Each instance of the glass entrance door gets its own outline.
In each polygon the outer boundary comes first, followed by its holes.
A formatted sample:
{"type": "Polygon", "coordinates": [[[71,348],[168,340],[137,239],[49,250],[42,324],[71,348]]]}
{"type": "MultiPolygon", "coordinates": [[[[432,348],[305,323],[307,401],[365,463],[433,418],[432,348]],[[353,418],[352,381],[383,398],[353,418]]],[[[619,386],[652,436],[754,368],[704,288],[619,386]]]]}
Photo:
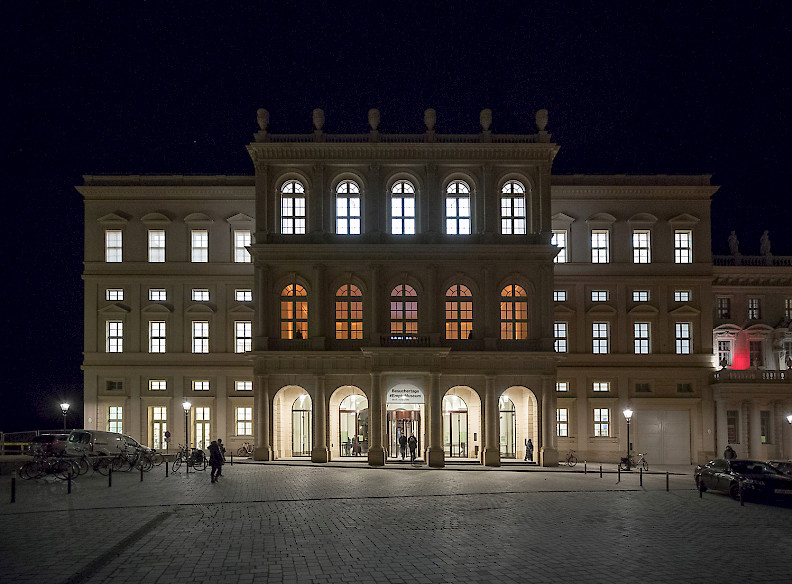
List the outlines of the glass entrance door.
{"type": "Polygon", "coordinates": [[[368,402],[366,396],[352,395],[341,401],[339,412],[339,456],[362,456],[368,454],[368,402]]]}
{"type": "Polygon", "coordinates": [[[500,420],[500,453],[503,458],[516,458],[516,431],[515,408],[513,402],[509,399],[503,396],[499,398],[500,420]]]}
{"type": "Polygon", "coordinates": [[[445,455],[449,457],[456,457],[467,458],[469,445],[468,438],[468,420],[467,405],[460,397],[453,395],[448,395],[443,398],[443,438],[445,455]]]}
{"type": "Polygon", "coordinates": [[[292,415],[292,456],[310,456],[311,452],[311,414],[310,410],[293,410],[292,415]]]}
{"type": "MultiPolygon", "coordinates": [[[[399,438],[402,436],[408,438],[412,435],[416,437],[418,444],[416,451],[419,457],[422,450],[421,439],[421,425],[420,412],[416,410],[394,410],[388,412],[388,456],[392,458],[401,458],[399,443],[399,438]]],[[[409,457],[409,450],[408,450],[405,458],[409,457]]]]}

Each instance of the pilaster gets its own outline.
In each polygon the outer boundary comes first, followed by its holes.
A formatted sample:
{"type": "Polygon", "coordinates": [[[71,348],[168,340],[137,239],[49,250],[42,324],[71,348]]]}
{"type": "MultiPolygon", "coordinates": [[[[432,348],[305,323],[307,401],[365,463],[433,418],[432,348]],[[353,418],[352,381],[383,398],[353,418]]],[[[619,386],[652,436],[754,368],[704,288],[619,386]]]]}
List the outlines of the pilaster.
{"type": "Polygon", "coordinates": [[[330,451],[327,445],[327,435],[328,429],[326,421],[327,417],[328,404],[325,394],[325,379],[324,375],[317,375],[315,378],[315,389],[312,402],[313,408],[313,437],[314,443],[311,454],[311,462],[324,463],[330,461],[330,451]]]}
{"type": "Polygon", "coordinates": [[[272,445],[271,435],[272,421],[271,423],[272,410],[269,392],[269,377],[265,375],[256,375],[254,382],[254,404],[256,431],[255,429],[256,445],[253,458],[258,461],[269,461],[274,459],[272,445]]]}
{"type": "Polygon", "coordinates": [[[496,389],[493,376],[487,375],[486,380],[484,418],[484,430],[485,442],[483,450],[483,462],[485,466],[498,467],[501,465],[500,458],[500,441],[499,437],[500,429],[498,400],[499,394],[496,389]]]}
{"type": "Polygon", "coordinates": [[[369,442],[368,463],[372,466],[384,466],[385,462],[385,451],[383,445],[383,420],[384,414],[383,407],[384,405],[381,390],[381,372],[371,372],[371,388],[369,398],[369,442]]]}
{"type": "Polygon", "coordinates": [[[428,407],[428,413],[429,447],[425,453],[425,457],[430,467],[441,468],[445,466],[444,457],[442,421],[442,397],[439,386],[440,373],[432,372],[430,376],[428,407]]]}

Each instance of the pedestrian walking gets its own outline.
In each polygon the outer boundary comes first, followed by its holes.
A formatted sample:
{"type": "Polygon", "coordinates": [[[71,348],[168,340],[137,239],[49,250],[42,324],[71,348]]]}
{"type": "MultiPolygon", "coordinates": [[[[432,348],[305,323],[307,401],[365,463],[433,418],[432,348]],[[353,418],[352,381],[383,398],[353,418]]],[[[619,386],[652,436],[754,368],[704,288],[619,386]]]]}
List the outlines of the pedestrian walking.
{"type": "MultiPolygon", "coordinates": [[[[222,442],[222,439],[218,438],[217,441],[218,446],[223,464],[227,461],[226,460],[225,456],[226,450],[222,442]]],[[[222,476],[222,466],[221,466],[217,476],[222,476]]]]}
{"type": "Polygon", "coordinates": [[[211,483],[215,483],[220,476],[220,472],[223,462],[222,454],[216,440],[213,440],[208,448],[210,453],[209,461],[211,468],[211,483]]]}
{"type": "Polygon", "coordinates": [[[411,462],[415,462],[416,458],[417,440],[415,436],[411,434],[408,440],[408,445],[410,453],[411,462]]]}
{"type": "Polygon", "coordinates": [[[524,461],[533,461],[533,455],[534,447],[531,439],[529,438],[525,440],[525,456],[524,461]]]}
{"type": "Polygon", "coordinates": [[[403,434],[399,437],[398,441],[400,449],[400,452],[402,460],[405,460],[407,451],[407,447],[408,441],[406,436],[403,434]]]}
{"type": "Polygon", "coordinates": [[[724,452],[724,458],[728,460],[732,460],[737,458],[737,455],[735,450],[729,445],[728,444],[724,452]]]}

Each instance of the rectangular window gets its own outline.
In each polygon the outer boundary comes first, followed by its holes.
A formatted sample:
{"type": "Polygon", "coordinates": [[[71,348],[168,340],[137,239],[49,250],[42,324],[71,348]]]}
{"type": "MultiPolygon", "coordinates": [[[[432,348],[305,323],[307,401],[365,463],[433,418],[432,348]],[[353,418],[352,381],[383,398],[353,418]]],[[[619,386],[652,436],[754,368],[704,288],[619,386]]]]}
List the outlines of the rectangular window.
{"type": "Polygon", "coordinates": [[[209,391],[210,387],[210,382],[207,380],[192,380],[192,387],[193,391],[209,391]]]}
{"type": "Polygon", "coordinates": [[[148,297],[150,301],[167,301],[167,293],[165,289],[152,289],[154,288],[150,289],[149,288],[148,297]]]}
{"type": "Polygon", "coordinates": [[[569,412],[567,408],[557,408],[557,437],[569,437],[569,412]]]}
{"type": "Polygon", "coordinates": [[[394,194],[391,199],[391,232],[395,235],[415,235],[415,198],[412,194],[403,196],[399,194],[394,194]]]}
{"type": "Polygon", "coordinates": [[[108,414],[108,432],[123,433],[123,407],[119,406],[110,406],[108,414]]]}
{"type": "Polygon", "coordinates": [[[717,318],[722,319],[730,319],[730,298],[726,297],[717,297],[717,318]]]}
{"type": "Polygon", "coordinates": [[[556,302],[565,302],[567,299],[567,291],[565,290],[554,290],[553,295],[553,300],[556,302]]]}
{"type": "Polygon", "coordinates": [[[594,322],[592,325],[592,342],[593,340],[592,350],[594,354],[605,354],[609,353],[609,323],[605,322],[594,322]]]}
{"type": "Polygon", "coordinates": [[[609,230],[592,230],[591,235],[591,263],[609,263],[609,230]]]}
{"type": "Polygon", "coordinates": [[[167,391],[167,381],[159,379],[149,379],[149,391],[167,391]]]}
{"type": "Polygon", "coordinates": [[[192,301],[210,301],[209,289],[192,289],[191,295],[192,301]]]}
{"type": "Polygon", "coordinates": [[[252,290],[248,289],[235,289],[235,300],[239,302],[252,302],[252,290]]]}
{"type": "Polygon", "coordinates": [[[567,244],[567,230],[552,230],[551,244],[559,248],[559,252],[554,259],[554,263],[568,263],[567,244]]]}
{"type": "Polygon", "coordinates": [[[591,295],[591,302],[604,302],[608,301],[609,294],[607,290],[592,290],[591,295]]]}
{"type": "Polygon", "coordinates": [[[674,302],[689,302],[691,293],[690,290],[675,290],[674,295],[674,302]]]}
{"type": "Polygon", "coordinates": [[[166,353],[166,323],[163,321],[149,321],[149,353],[166,353]]]}
{"type": "Polygon", "coordinates": [[[633,302],[648,302],[650,297],[649,290],[633,290],[633,302]]]}
{"type": "Polygon", "coordinates": [[[562,353],[566,353],[568,350],[567,340],[568,341],[567,335],[568,331],[566,322],[554,322],[554,346],[555,352],[562,353]]]}
{"type": "Polygon", "coordinates": [[[596,408],[593,410],[594,420],[594,437],[609,437],[609,409],[605,408],[596,408]]]}
{"type": "Polygon", "coordinates": [[[192,321],[192,353],[209,353],[209,323],[206,321],[192,321]]]}
{"type": "Polygon", "coordinates": [[[647,393],[651,392],[650,384],[646,382],[635,383],[635,392],[638,393],[647,393]]]}
{"type": "Polygon", "coordinates": [[[556,382],[556,391],[559,392],[568,392],[569,390],[569,383],[566,381],[558,381],[560,382],[556,382]]]}
{"type": "Polygon", "coordinates": [[[760,410],[760,421],[761,443],[764,444],[771,444],[771,438],[770,434],[771,428],[771,412],[764,410],[760,410]]]}
{"type": "Polygon", "coordinates": [[[108,320],[106,323],[106,352],[111,353],[119,353],[123,352],[123,321],[108,320]]]}
{"type": "Polygon", "coordinates": [[[751,320],[757,320],[761,318],[760,302],[760,298],[748,298],[748,318],[751,320]]]}
{"type": "Polygon", "coordinates": [[[634,325],[634,354],[650,354],[650,323],[642,323],[636,322],[634,325]]]}
{"type": "Polygon", "coordinates": [[[105,230],[105,261],[108,263],[115,263],[122,262],[122,230],[105,230]]]}
{"type": "Polygon", "coordinates": [[[235,383],[235,391],[253,391],[252,381],[248,380],[236,380],[235,383]]]}
{"type": "Polygon", "coordinates": [[[191,230],[191,262],[196,263],[203,263],[208,262],[208,230],[191,230]]]}
{"type": "Polygon", "coordinates": [[[105,293],[105,297],[107,301],[122,301],[124,298],[124,289],[106,289],[105,293]]]}
{"type": "Polygon", "coordinates": [[[677,383],[677,393],[692,393],[693,391],[692,384],[690,383],[677,383]]]}
{"type": "Polygon", "coordinates": [[[124,387],[122,380],[106,380],[106,391],[123,391],[124,387]]]}
{"type": "Polygon", "coordinates": [[[252,321],[235,321],[235,353],[243,353],[252,351],[252,321]]]}
{"type": "Polygon", "coordinates": [[[610,382],[592,382],[592,388],[594,392],[610,392],[610,382]]]}
{"type": "Polygon", "coordinates": [[[730,444],[739,444],[739,412],[736,410],[727,410],[726,414],[727,428],[727,442],[730,444]]]}
{"type": "Polygon", "coordinates": [[[234,262],[239,263],[250,263],[252,259],[250,254],[246,248],[251,245],[252,241],[250,230],[234,230],[234,262]]]}
{"type": "Polygon", "coordinates": [[[761,340],[749,340],[749,363],[751,367],[763,367],[763,344],[761,340]]]}
{"type": "Polygon", "coordinates": [[[692,354],[692,323],[684,322],[675,323],[675,350],[676,354],[692,354]]]}
{"type": "Polygon", "coordinates": [[[675,230],[674,241],[674,253],[675,263],[692,263],[692,230],[675,230]]]}
{"type": "Polygon", "coordinates": [[[236,434],[241,435],[248,436],[253,434],[252,423],[252,407],[238,407],[236,410],[236,425],[237,429],[236,434]]]}
{"type": "Polygon", "coordinates": [[[718,362],[720,367],[732,366],[732,349],[731,351],[732,341],[730,340],[718,340],[718,362]]]}
{"type": "Polygon", "coordinates": [[[633,230],[633,263],[640,264],[651,263],[650,246],[650,230],[633,230]]]}
{"type": "Polygon", "coordinates": [[[154,263],[165,262],[165,230],[148,230],[148,261],[154,263]]]}
{"type": "Polygon", "coordinates": [[[281,234],[305,234],[306,230],[306,200],[303,193],[299,191],[300,196],[294,196],[290,194],[283,194],[281,198],[281,234]]]}
{"type": "Polygon", "coordinates": [[[785,319],[788,320],[792,320],[792,298],[786,298],[785,301],[785,319]]]}

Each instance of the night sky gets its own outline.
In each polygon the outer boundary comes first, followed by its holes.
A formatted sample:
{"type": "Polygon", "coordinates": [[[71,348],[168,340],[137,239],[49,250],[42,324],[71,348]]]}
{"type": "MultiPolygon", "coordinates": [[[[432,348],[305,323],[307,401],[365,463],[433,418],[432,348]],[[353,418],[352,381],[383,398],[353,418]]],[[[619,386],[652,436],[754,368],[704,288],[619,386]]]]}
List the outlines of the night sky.
{"type": "MultiPolygon", "coordinates": [[[[124,2],[4,2],[0,8],[6,101],[3,111],[4,228],[2,232],[4,374],[1,382],[0,431],[61,426],[60,401],[66,399],[81,413],[83,208],[75,188],[83,174],[253,174],[245,147],[256,130],[256,108],[268,108],[272,133],[309,133],[313,108],[325,109],[327,133],[366,132],[368,108],[381,109],[381,132],[423,132],[423,109],[437,109],[437,132],[479,132],[479,110],[492,108],[494,133],[534,133],[534,111],[549,109],[548,130],[561,148],[554,165],[554,173],[709,174],[720,188],[713,201],[713,252],[725,254],[727,233],[736,229],[744,254],[757,254],[761,231],[769,229],[775,255],[792,255],[786,199],[790,188],[790,68],[792,64],[792,2],[684,3],[653,9],[636,8],[636,3],[607,2],[607,8],[558,2],[552,9],[527,8],[529,2],[124,2]]],[[[77,415],[69,417],[69,426],[82,424],[77,415]]]]}

